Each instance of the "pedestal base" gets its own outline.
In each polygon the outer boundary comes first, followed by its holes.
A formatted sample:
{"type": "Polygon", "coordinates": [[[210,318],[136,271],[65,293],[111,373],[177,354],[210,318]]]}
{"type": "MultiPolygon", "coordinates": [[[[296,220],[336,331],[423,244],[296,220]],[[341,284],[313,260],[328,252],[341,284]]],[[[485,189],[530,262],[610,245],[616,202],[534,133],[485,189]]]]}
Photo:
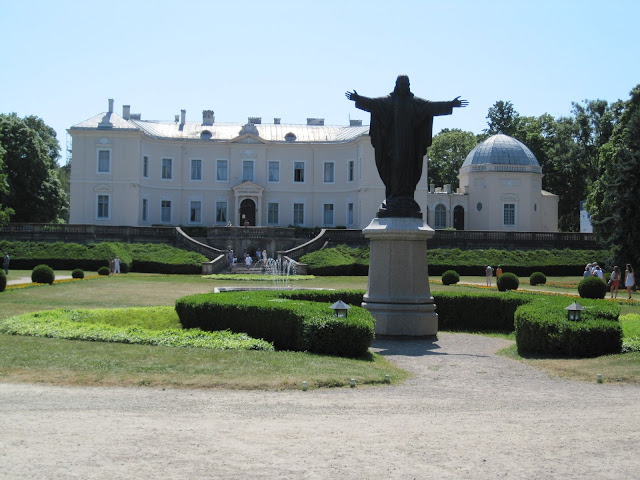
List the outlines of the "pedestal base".
{"type": "Polygon", "coordinates": [[[430,293],[428,274],[427,253],[427,239],[433,236],[434,232],[422,219],[389,217],[391,218],[375,218],[363,232],[370,241],[370,261],[367,293],[364,295],[362,306],[370,312],[376,321],[375,331],[376,335],[385,335],[418,337],[433,336],[437,334],[438,322],[433,299],[430,293]]]}
{"type": "Polygon", "coordinates": [[[376,321],[375,330],[375,335],[422,337],[431,337],[436,336],[438,329],[438,316],[435,312],[435,304],[397,304],[369,303],[363,302],[362,307],[368,310],[376,321]]]}

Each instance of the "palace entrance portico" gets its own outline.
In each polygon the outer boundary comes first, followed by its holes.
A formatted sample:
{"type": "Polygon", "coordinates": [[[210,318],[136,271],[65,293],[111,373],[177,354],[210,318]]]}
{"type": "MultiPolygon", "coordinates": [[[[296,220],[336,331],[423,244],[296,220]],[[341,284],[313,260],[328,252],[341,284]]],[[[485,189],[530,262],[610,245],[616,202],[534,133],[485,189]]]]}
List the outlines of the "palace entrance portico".
{"type": "Polygon", "coordinates": [[[246,181],[232,188],[234,192],[235,206],[231,220],[234,225],[243,226],[247,221],[249,226],[262,226],[261,216],[262,208],[262,199],[264,188],[250,181],[246,181]]]}

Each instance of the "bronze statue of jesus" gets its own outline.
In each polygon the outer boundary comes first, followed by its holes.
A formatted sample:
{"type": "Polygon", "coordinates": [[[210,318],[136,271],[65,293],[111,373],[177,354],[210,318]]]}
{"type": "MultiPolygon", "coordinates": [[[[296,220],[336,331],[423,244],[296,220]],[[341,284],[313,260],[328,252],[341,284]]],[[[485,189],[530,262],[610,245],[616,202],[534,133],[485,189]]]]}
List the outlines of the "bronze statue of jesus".
{"type": "Polygon", "coordinates": [[[423,218],[420,208],[414,199],[414,192],[422,174],[423,160],[432,141],[432,128],[434,116],[451,114],[454,107],[467,107],[468,101],[457,98],[452,101],[434,102],[415,97],[410,91],[409,77],[405,75],[398,75],[394,92],[384,97],[372,98],[359,95],[355,90],[344,95],[350,100],[355,101],[356,107],[371,113],[370,131],[371,143],[375,150],[376,167],[385,186],[385,199],[378,212],[378,217],[412,217],[423,218]]]}

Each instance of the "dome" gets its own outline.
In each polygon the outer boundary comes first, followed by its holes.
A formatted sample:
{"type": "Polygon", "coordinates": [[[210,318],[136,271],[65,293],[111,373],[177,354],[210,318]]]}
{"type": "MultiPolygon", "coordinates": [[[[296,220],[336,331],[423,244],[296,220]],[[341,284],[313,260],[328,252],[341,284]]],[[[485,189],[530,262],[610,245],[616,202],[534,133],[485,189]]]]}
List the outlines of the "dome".
{"type": "Polygon", "coordinates": [[[509,136],[500,133],[490,137],[480,144],[475,147],[467,156],[462,166],[463,167],[474,165],[484,165],[488,164],[497,165],[513,165],[532,166],[539,167],[539,163],[529,148],[519,141],[509,136]]]}

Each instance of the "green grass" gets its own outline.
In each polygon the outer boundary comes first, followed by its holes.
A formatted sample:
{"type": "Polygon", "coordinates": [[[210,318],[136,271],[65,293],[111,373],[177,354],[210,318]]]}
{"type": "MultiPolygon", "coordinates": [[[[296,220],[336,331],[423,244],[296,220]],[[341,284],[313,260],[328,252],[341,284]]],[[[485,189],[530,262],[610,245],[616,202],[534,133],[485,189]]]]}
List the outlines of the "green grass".
{"type": "MultiPolygon", "coordinates": [[[[298,387],[303,380],[311,386],[348,385],[348,378],[355,378],[360,383],[380,383],[387,373],[393,382],[401,381],[408,375],[376,354],[369,359],[357,360],[289,352],[236,352],[139,345],[132,345],[14,336],[0,334],[0,381],[19,381],[82,385],[144,385],[204,388],[281,389],[298,387]]],[[[238,285],[237,281],[205,279],[199,276],[127,274],[113,277],[107,277],[0,292],[0,320],[15,315],[49,309],[101,309],[162,306],[173,306],[176,299],[186,295],[211,292],[216,287],[238,285]]],[[[605,375],[605,381],[621,381],[640,384],[640,354],[630,353],[589,359],[522,359],[537,366],[566,377],[592,381],[596,371],[605,375]]],[[[317,277],[298,285],[307,288],[367,289],[367,277],[317,277]]],[[[579,277],[548,277],[548,283],[570,285],[566,287],[555,286],[553,291],[575,295],[579,277]]],[[[476,287],[461,285],[446,287],[438,283],[439,277],[433,277],[431,291],[478,291],[476,287]]],[[[622,304],[622,314],[640,314],[639,293],[635,293],[633,304],[622,304]]],[[[637,336],[638,321],[622,321],[625,338],[637,336]]],[[[484,277],[463,277],[462,281],[484,284],[484,277]]],[[[241,286],[265,286],[263,281],[242,282],[241,286]]],[[[20,272],[30,276],[30,271],[10,271],[9,279],[16,278],[20,272]]]]}

